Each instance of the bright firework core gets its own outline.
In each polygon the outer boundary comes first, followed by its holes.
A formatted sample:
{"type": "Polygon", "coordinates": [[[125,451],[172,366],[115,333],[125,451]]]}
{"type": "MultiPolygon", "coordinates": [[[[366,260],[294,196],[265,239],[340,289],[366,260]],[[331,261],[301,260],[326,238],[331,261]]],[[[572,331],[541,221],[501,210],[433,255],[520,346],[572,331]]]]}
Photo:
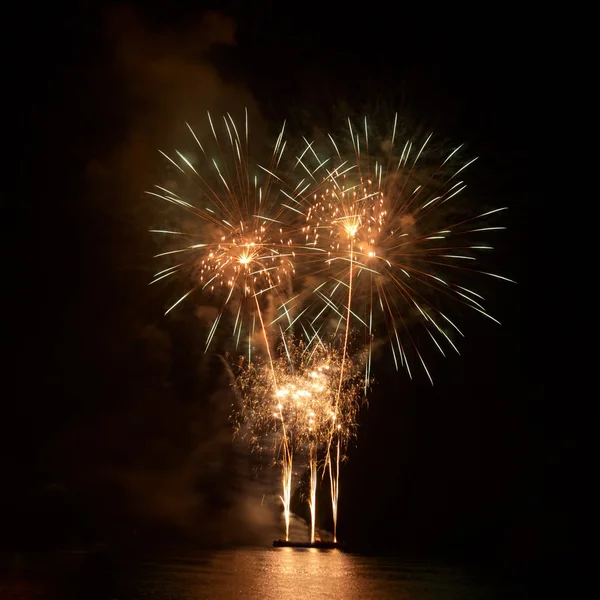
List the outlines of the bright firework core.
{"type": "MultiPolygon", "coordinates": [[[[412,379],[411,363],[416,360],[433,384],[433,379],[419,348],[424,342],[445,357],[447,348],[459,352],[450,336],[454,333],[463,334],[448,315],[442,301],[459,308],[466,307],[496,322],[483,306],[484,297],[471,287],[473,278],[481,274],[503,280],[508,278],[477,269],[478,254],[493,250],[480,236],[504,227],[488,226],[484,219],[503,211],[505,207],[472,214],[470,206],[460,202],[460,194],[468,187],[459,176],[475,159],[465,162],[460,156],[460,147],[439,153],[428,146],[432,136],[427,137],[419,147],[406,140],[401,148],[394,148],[397,118],[388,144],[375,139],[378,155],[369,155],[369,128],[365,118],[364,128],[356,130],[348,120],[349,138],[339,146],[330,134],[322,143],[308,142],[304,153],[307,171],[323,175],[315,190],[301,203],[304,217],[300,240],[314,251],[313,273],[323,278],[314,288],[316,298],[311,310],[305,309],[312,328],[319,330],[332,324],[346,335],[350,328],[363,329],[367,345],[385,331],[396,368],[404,367],[412,379]]],[[[370,379],[370,359],[365,379],[370,379]]]]}
{"type": "Polygon", "coordinates": [[[263,243],[261,234],[256,234],[251,242],[246,238],[236,239],[235,235],[230,243],[226,236],[222,236],[217,246],[199,261],[199,281],[203,282],[208,281],[214,285],[225,285],[230,288],[239,286],[245,296],[258,293],[277,287],[293,270],[293,266],[288,259],[289,253],[282,253],[268,244],[263,243]],[[241,276],[245,281],[239,280],[241,276]]]}
{"type": "Polygon", "coordinates": [[[355,237],[361,225],[360,215],[352,215],[336,219],[332,222],[339,223],[350,239],[355,237]]]}
{"type": "Polygon", "coordinates": [[[345,255],[351,248],[358,259],[378,258],[385,260],[376,250],[376,246],[381,250],[384,239],[394,231],[386,231],[388,212],[385,206],[384,194],[380,191],[372,191],[372,183],[369,179],[364,186],[354,185],[347,191],[345,185],[340,185],[340,189],[326,189],[319,197],[316,193],[307,214],[307,224],[304,228],[306,242],[316,247],[320,246],[327,250],[330,259],[345,255]],[[362,193],[358,194],[359,189],[362,193]]]}
{"type": "Polygon", "coordinates": [[[244,400],[243,416],[249,423],[252,437],[256,440],[266,439],[268,433],[274,435],[277,456],[282,468],[282,500],[286,525],[286,539],[289,534],[290,505],[293,494],[291,488],[292,460],[301,457],[308,461],[307,467],[311,475],[308,499],[311,517],[310,530],[311,541],[315,540],[317,472],[322,469],[330,471],[334,525],[337,517],[337,487],[340,457],[348,442],[355,432],[358,403],[365,385],[363,365],[356,358],[344,357],[339,349],[318,339],[306,342],[287,337],[282,342],[272,361],[257,362],[243,367],[236,382],[244,400]]]}
{"type": "Polygon", "coordinates": [[[190,281],[185,292],[165,310],[167,314],[187,298],[197,293],[213,296],[210,303],[222,302],[219,311],[209,330],[206,342],[208,350],[226,310],[235,316],[233,335],[236,345],[247,344],[247,356],[252,357],[252,345],[257,333],[268,343],[264,311],[267,306],[284,303],[295,270],[289,221],[282,220],[282,201],[298,188],[289,179],[285,181],[277,174],[286,144],[283,138],[283,127],[274,145],[271,156],[264,155],[265,167],[253,160],[247,112],[245,122],[239,127],[229,114],[223,115],[219,134],[219,123],[207,113],[212,139],[197,135],[190,125],[191,141],[200,153],[194,159],[190,153],[176,150],[172,157],[161,151],[171,167],[183,175],[179,185],[157,186],[149,194],[181,209],[189,216],[175,230],[159,229],[152,231],[173,241],[169,249],[156,255],[171,263],[156,273],[152,283],[170,281],[182,275],[190,281]]]}
{"type": "Polygon", "coordinates": [[[285,422],[289,427],[293,425],[296,438],[301,444],[315,444],[319,445],[326,443],[331,425],[336,419],[337,408],[335,404],[335,386],[330,374],[331,370],[329,364],[324,363],[305,373],[289,373],[278,371],[277,376],[277,387],[273,392],[273,397],[276,404],[274,408],[273,417],[285,422]]]}

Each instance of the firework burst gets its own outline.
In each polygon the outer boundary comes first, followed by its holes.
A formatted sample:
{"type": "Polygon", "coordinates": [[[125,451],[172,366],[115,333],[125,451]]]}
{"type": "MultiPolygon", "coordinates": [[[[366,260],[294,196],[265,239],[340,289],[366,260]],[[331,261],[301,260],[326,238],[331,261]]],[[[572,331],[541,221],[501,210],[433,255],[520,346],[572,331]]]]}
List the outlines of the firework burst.
{"type": "MultiPolygon", "coordinates": [[[[286,540],[289,535],[289,525],[293,458],[299,453],[307,455],[310,478],[311,541],[314,542],[318,451],[336,442],[338,465],[349,440],[355,433],[358,404],[364,385],[362,368],[357,359],[343,359],[339,350],[332,344],[321,341],[312,344],[285,336],[270,364],[258,360],[248,365],[242,357],[236,384],[243,398],[242,419],[249,423],[252,438],[258,443],[273,434],[275,442],[275,452],[282,469],[282,499],[286,528],[286,540]],[[345,362],[343,383],[340,390],[338,385],[343,362],[345,362]]],[[[334,511],[334,522],[337,515],[337,502],[334,511]]]]}
{"type": "MultiPolygon", "coordinates": [[[[477,268],[479,253],[491,251],[493,247],[481,239],[482,235],[506,228],[487,221],[507,209],[498,208],[476,213],[456,204],[467,186],[463,179],[464,172],[476,159],[462,159],[462,145],[444,153],[432,147],[432,134],[417,143],[396,140],[397,116],[390,137],[385,141],[370,139],[367,118],[359,128],[348,119],[348,139],[337,141],[331,136],[317,150],[315,142],[307,142],[299,161],[315,180],[315,189],[297,209],[305,217],[299,242],[317,250],[303,267],[322,281],[314,288],[314,301],[309,324],[318,330],[324,320],[333,321],[336,333],[343,326],[344,352],[347,347],[350,325],[364,329],[371,351],[374,338],[384,331],[389,341],[396,367],[405,367],[412,378],[411,363],[416,358],[433,384],[418,341],[424,337],[415,331],[414,322],[418,322],[425,337],[444,357],[448,347],[459,352],[451,337],[453,331],[463,334],[447,313],[450,307],[464,306],[498,323],[485,309],[483,296],[469,284],[475,276],[486,276],[507,281],[512,280],[477,268]]],[[[365,380],[370,380],[370,351],[365,380]]]]}
{"type": "Polygon", "coordinates": [[[181,209],[177,228],[151,230],[155,234],[168,238],[161,241],[169,248],[155,256],[170,263],[156,273],[151,284],[183,277],[192,283],[166,311],[166,315],[196,291],[211,295],[218,311],[207,336],[206,350],[210,345],[227,308],[234,317],[233,336],[238,347],[241,340],[248,339],[248,354],[252,352],[252,341],[257,332],[263,336],[268,350],[266,321],[272,321],[277,308],[285,310],[285,300],[295,268],[294,252],[289,221],[283,220],[282,198],[293,197],[302,191],[303,178],[294,186],[288,185],[294,174],[279,172],[286,145],[282,128],[265,167],[251,160],[248,112],[243,127],[239,129],[230,114],[223,116],[219,131],[209,112],[208,121],[212,135],[204,143],[188,123],[190,136],[196,147],[194,152],[184,153],[177,150],[172,157],[161,151],[177,179],[166,186],[157,186],[147,193],[181,209]]]}
{"type": "Polygon", "coordinates": [[[176,178],[148,193],[180,209],[177,226],[151,231],[163,237],[164,249],[157,256],[168,263],[156,273],[151,284],[185,278],[190,284],[167,309],[167,314],[196,292],[205,294],[217,310],[206,340],[207,351],[226,313],[230,314],[236,351],[247,339],[247,352],[237,358],[238,376],[235,383],[243,398],[242,418],[256,446],[271,438],[276,461],[281,467],[286,540],[289,536],[294,459],[299,455],[307,458],[310,486],[311,542],[315,539],[317,474],[329,472],[334,531],[336,540],[340,466],[349,440],[355,433],[359,399],[365,395],[371,382],[372,353],[377,339],[388,340],[396,369],[405,368],[412,379],[414,363],[421,366],[433,385],[433,380],[424,358],[426,345],[445,356],[449,349],[458,353],[453,334],[464,335],[453,320],[456,312],[473,311],[499,323],[487,310],[476,282],[483,277],[512,281],[479,266],[481,255],[493,249],[488,239],[504,227],[494,222],[506,207],[473,210],[464,202],[466,169],[477,159],[464,156],[464,146],[446,150],[435,145],[432,134],[416,142],[399,138],[397,115],[388,140],[372,135],[366,117],[359,127],[348,120],[348,134],[336,140],[332,135],[312,142],[306,140],[298,153],[286,157],[283,127],[263,166],[251,158],[248,115],[239,130],[229,113],[216,126],[209,112],[207,134],[199,137],[188,124],[195,152],[163,154],[176,178]],[[303,332],[304,340],[293,337],[294,328],[303,332]],[[257,343],[267,351],[253,356],[257,343]],[[271,349],[276,337],[280,346],[271,349]]]}

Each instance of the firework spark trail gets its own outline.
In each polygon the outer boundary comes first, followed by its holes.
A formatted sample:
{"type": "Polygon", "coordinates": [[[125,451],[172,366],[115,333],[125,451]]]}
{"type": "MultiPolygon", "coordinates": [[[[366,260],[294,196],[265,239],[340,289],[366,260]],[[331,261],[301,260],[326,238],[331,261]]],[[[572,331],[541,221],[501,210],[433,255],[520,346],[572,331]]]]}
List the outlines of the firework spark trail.
{"type": "MultiPolygon", "coordinates": [[[[406,140],[399,155],[394,154],[398,119],[396,114],[388,152],[369,154],[376,147],[365,116],[363,136],[348,118],[348,151],[328,133],[329,150],[305,139],[306,147],[300,159],[306,171],[321,179],[298,209],[306,216],[301,236],[306,246],[322,252],[303,264],[303,268],[323,280],[314,290],[314,311],[308,313],[312,325],[326,322],[333,313],[337,318],[336,333],[344,321],[341,369],[338,388],[339,394],[344,377],[344,363],[349,350],[349,332],[357,320],[364,329],[368,354],[365,364],[365,394],[370,380],[373,340],[382,325],[386,330],[396,368],[404,367],[412,379],[410,355],[419,362],[433,386],[433,380],[423,355],[422,343],[412,321],[418,321],[436,350],[444,356],[446,344],[459,353],[449,334],[448,324],[462,335],[454,323],[438,305],[441,300],[451,299],[497,322],[482,305],[483,296],[460,283],[473,274],[511,280],[467,265],[476,262],[475,252],[493,249],[486,244],[461,242],[462,237],[504,228],[475,226],[475,222],[505,210],[501,208],[450,219],[457,198],[467,186],[458,176],[477,159],[460,162],[460,146],[441,158],[431,144],[432,133],[420,145],[406,140]]],[[[333,427],[328,440],[325,462],[329,472],[335,531],[337,524],[339,489],[339,468],[334,468],[331,449],[336,433],[333,427]]]]}
{"type": "Polygon", "coordinates": [[[282,217],[287,211],[282,206],[282,198],[296,198],[295,173],[282,170],[286,161],[282,161],[286,144],[282,127],[266,166],[253,162],[250,157],[248,116],[246,111],[245,140],[240,136],[236,123],[229,114],[223,117],[225,144],[211,115],[207,113],[214,153],[188,123],[195,144],[201,151],[199,159],[176,150],[174,158],[161,151],[179,180],[167,186],[157,186],[147,193],[181,209],[183,215],[191,216],[190,221],[177,228],[152,229],[153,233],[173,242],[174,246],[155,256],[178,261],[157,272],[151,284],[168,281],[183,276],[192,280],[192,286],[166,310],[166,315],[197,291],[222,300],[208,333],[205,351],[209,348],[227,310],[236,315],[232,333],[237,345],[241,339],[248,339],[248,356],[252,358],[252,343],[258,321],[268,354],[273,340],[267,336],[267,325],[273,318],[264,314],[267,306],[284,304],[295,269],[295,251],[292,241],[294,225],[282,217]]]}
{"type": "Polygon", "coordinates": [[[480,234],[505,228],[488,226],[484,219],[493,218],[506,207],[453,217],[457,198],[467,187],[459,177],[476,160],[460,161],[461,146],[444,155],[434,148],[431,133],[421,145],[406,141],[395,154],[396,129],[398,120],[396,116],[390,141],[383,140],[381,146],[390,145],[378,155],[374,141],[365,118],[363,135],[348,122],[349,138],[348,151],[329,134],[329,149],[308,141],[303,161],[306,169],[321,178],[299,208],[306,216],[301,232],[304,245],[322,251],[303,263],[302,268],[323,280],[314,291],[313,311],[308,313],[316,326],[336,315],[338,319],[337,330],[345,319],[344,351],[348,352],[347,334],[354,323],[365,330],[370,351],[365,367],[365,380],[369,381],[373,338],[385,328],[396,367],[404,367],[412,378],[410,357],[417,360],[433,384],[430,372],[424,359],[422,335],[413,328],[413,321],[419,323],[435,349],[445,356],[445,344],[458,351],[450,336],[451,328],[463,334],[438,304],[450,300],[498,322],[482,305],[483,297],[466,284],[470,277],[483,275],[508,281],[512,280],[475,267],[478,253],[493,249],[478,239],[480,234]],[[476,236],[472,242],[464,242],[466,235],[476,236]]]}
{"type": "Polygon", "coordinates": [[[309,504],[311,516],[311,522],[310,539],[311,543],[315,543],[316,512],[316,494],[318,478],[317,477],[317,452],[315,444],[311,443],[309,447],[309,461],[310,483],[310,487],[309,504]]]}
{"type": "MultiPolygon", "coordinates": [[[[331,446],[336,430],[335,426],[332,422],[331,433],[328,438],[325,465],[329,472],[332,504],[333,525],[334,531],[334,542],[337,542],[337,522],[339,495],[339,479],[340,475],[339,462],[339,447],[340,441],[338,436],[337,443],[337,459],[335,473],[331,460],[331,446]]],[[[339,380],[336,398],[334,408],[336,414],[344,380],[344,370],[348,348],[348,343],[350,327],[352,292],[353,241],[351,237],[350,244],[350,265],[348,291],[348,308],[346,318],[346,323],[339,380]]]]}
{"type": "Polygon", "coordinates": [[[339,498],[339,484],[340,462],[340,440],[338,436],[337,442],[336,463],[334,472],[330,456],[328,453],[327,463],[330,479],[330,488],[332,508],[334,542],[337,543],[337,522],[339,498]]]}
{"type": "MultiPolygon", "coordinates": [[[[278,172],[286,144],[283,139],[285,124],[280,131],[267,166],[250,162],[248,114],[246,110],[244,142],[231,115],[222,116],[227,142],[223,145],[210,112],[207,116],[216,153],[209,152],[191,126],[187,126],[204,160],[199,167],[193,159],[176,150],[177,161],[161,151],[161,153],[183,178],[184,190],[188,190],[193,200],[188,200],[174,190],[161,186],[148,193],[182,209],[195,218],[192,231],[164,229],[152,231],[185,243],[162,253],[158,257],[186,257],[181,261],[158,272],[151,284],[183,274],[193,280],[193,286],[168,308],[167,314],[196,291],[209,292],[214,296],[220,292],[223,300],[207,335],[205,351],[209,349],[227,308],[236,315],[233,330],[237,348],[241,339],[248,339],[247,355],[250,362],[253,356],[253,343],[258,322],[269,363],[273,386],[277,387],[276,373],[272,363],[271,346],[273,339],[268,331],[269,324],[265,314],[265,305],[269,306],[274,295],[289,317],[285,301],[286,287],[291,287],[290,279],[295,269],[290,226],[281,217],[283,210],[280,196],[294,200],[296,186],[285,183],[292,178],[290,173],[278,172]],[[202,243],[191,243],[187,240],[196,241],[199,237],[202,243]],[[248,335],[241,335],[245,328],[248,335]]],[[[282,415],[281,457],[282,463],[282,495],[286,524],[286,537],[289,532],[293,451],[282,415]]]]}
{"type": "MultiPolygon", "coordinates": [[[[334,421],[331,424],[329,434],[327,437],[327,444],[325,460],[324,474],[326,469],[329,473],[332,510],[334,542],[337,543],[337,522],[339,498],[340,458],[340,444],[339,431],[337,431],[341,426],[334,421]],[[337,442],[337,457],[335,471],[331,459],[331,446],[336,433],[338,433],[337,442]]],[[[344,369],[348,346],[348,342],[350,319],[350,309],[352,293],[352,250],[350,253],[350,275],[348,289],[348,311],[346,317],[346,326],[344,336],[344,342],[342,350],[342,358],[340,372],[335,400],[333,410],[334,414],[337,414],[340,397],[344,380],[344,369]]],[[[311,492],[313,485],[313,473],[311,469],[311,492]]],[[[314,531],[310,542],[314,542],[314,531]]]]}
{"type": "MultiPolygon", "coordinates": [[[[342,350],[342,358],[337,392],[334,407],[334,412],[336,414],[344,380],[344,370],[348,347],[351,317],[353,274],[354,252],[354,236],[360,224],[360,219],[356,219],[355,215],[352,215],[338,220],[342,221],[342,225],[347,234],[350,243],[349,258],[348,299],[346,318],[346,324],[344,334],[344,340],[342,350]]],[[[334,535],[334,541],[337,542],[337,522],[339,495],[339,480],[340,474],[339,463],[340,443],[339,436],[337,440],[337,458],[335,472],[331,459],[331,447],[336,431],[335,423],[332,423],[330,433],[327,442],[327,448],[325,460],[325,468],[329,473],[334,535]]],[[[353,140],[351,124],[349,120],[350,133],[353,140]]],[[[335,142],[332,141],[335,147],[335,142]]]]}
{"type": "Polygon", "coordinates": [[[283,430],[282,435],[281,449],[282,455],[282,495],[280,496],[283,506],[286,537],[286,541],[289,541],[289,534],[291,511],[292,485],[293,463],[293,449],[290,444],[283,420],[283,416],[281,413],[282,426],[283,430]]]}
{"type": "Polygon", "coordinates": [[[353,435],[356,423],[357,402],[363,387],[363,368],[353,359],[346,357],[344,383],[338,394],[338,383],[342,360],[341,351],[319,338],[316,342],[295,340],[289,336],[284,337],[270,365],[265,361],[255,363],[241,369],[237,384],[242,393],[245,417],[250,423],[254,438],[260,440],[270,432],[276,433],[276,448],[282,449],[282,499],[286,524],[286,540],[289,536],[292,460],[301,451],[307,453],[310,478],[309,504],[311,519],[310,530],[313,541],[316,525],[316,497],[319,448],[329,445],[332,432],[336,430],[338,438],[338,466],[341,459],[342,443],[353,435]],[[276,377],[272,376],[271,369],[275,369],[276,377]]]}

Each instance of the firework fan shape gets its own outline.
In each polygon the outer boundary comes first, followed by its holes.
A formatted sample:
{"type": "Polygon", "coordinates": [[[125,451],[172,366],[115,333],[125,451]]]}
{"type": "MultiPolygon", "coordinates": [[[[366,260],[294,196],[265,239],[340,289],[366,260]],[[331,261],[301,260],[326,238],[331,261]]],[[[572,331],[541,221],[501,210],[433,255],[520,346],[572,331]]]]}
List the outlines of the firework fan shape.
{"type": "Polygon", "coordinates": [[[242,356],[238,366],[237,388],[241,391],[244,403],[243,420],[251,423],[253,440],[258,443],[272,432],[278,437],[285,431],[290,444],[295,448],[305,449],[312,444],[323,446],[336,432],[346,443],[355,434],[357,407],[364,383],[360,357],[346,358],[343,386],[338,399],[338,385],[341,371],[342,355],[334,343],[321,340],[313,344],[286,335],[282,340],[270,362],[256,358],[250,365],[242,356]]]}
{"type": "MultiPolygon", "coordinates": [[[[396,134],[398,119],[397,114],[388,140],[370,139],[367,119],[358,127],[348,120],[348,134],[337,141],[329,134],[325,143],[308,142],[298,160],[314,180],[314,192],[294,205],[295,219],[300,212],[304,221],[298,241],[315,250],[302,267],[316,282],[311,310],[304,309],[310,327],[321,332],[324,321],[333,322],[335,331],[343,330],[343,348],[348,346],[348,334],[352,326],[364,329],[371,351],[374,339],[384,332],[389,341],[396,368],[405,367],[412,378],[411,359],[417,358],[432,384],[432,378],[415,335],[414,322],[418,322],[435,349],[445,356],[448,348],[459,352],[450,335],[462,332],[447,313],[452,304],[464,306],[498,323],[485,309],[483,295],[472,289],[471,280],[481,275],[507,281],[511,279],[478,269],[478,254],[494,249],[480,237],[506,228],[487,221],[504,211],[505,207],[474,213],[458,202],[467,186],[463,178],[464,172],[476,159],[462,159],[462,145],[444,153],[433,147],[431,134],[416,144],[409,140],[398,140],[396,134]]],[[[366,381],[370,378],[371,352],[368,353],[366,381]]]]}
{"type": "Polygon", "coordinates": [[[208,124],[212,136],[204,144],[188,123],[190,137],[195,145],[195,152],[184,153],[176,150],[173,156],[161,153],[177,177],[177,186],[157,186],[147,193],[181,209],[178,228],[150,231],[166,238],[169,249],[156,255],[170,264],[156,273],[151,284],[179,277],[191,281],[186,290],[167,310],[166,315],[187,298],[197,292],[211,295],[218,306],[218,313],[208,333],[206,344],[208,350],[226,309],[234,316],[233,336],[238,347],[241,339],[248,338],[248,354],[252,351],[254,335],[266,335],[267,320],[272,321],[278,307],[285,307],[285,300],[295,268],[294,251],[288,222],[282,220],[284,213],[281,198],[301,193],[303,180],[291,187],[292,174],[278,174],[286,146],[281,129],[266,167],[251,160],[248,114],[243,125],[239,129],[230,114],[223,115],[219,130],[208,112],[208,124]]]}
{"type": "Polygon", "coordinates": [[[286,336],[282,340],[276,354],[270,362],[258,360],[251,364],[241,359],[236,384],[243,397],[242,421],[249,423],[249,434],[255,445],[260,446],[261,442],[271,436],[274,440],[274,452],[282,471],[282,497],[286,526],[286,537],[289,536],[290,507],[292,487],[292,471],[294,456],[300,452],[307,456],[310,475],[311,540],[314,541],[318,454],[319,449],[325,449],[324,468],[329,470],[331,488],[334,530],[337,526],[337,517],[339,465],[349,440],[355,435],[358,401],[365,386],[363,369],[359,356],[352,358],[343,355],[334,343],[326,343],[321,339],[312,344],[286,336]],[[335,455],[332,461],[330,451],[335,444],[335,455]]]}

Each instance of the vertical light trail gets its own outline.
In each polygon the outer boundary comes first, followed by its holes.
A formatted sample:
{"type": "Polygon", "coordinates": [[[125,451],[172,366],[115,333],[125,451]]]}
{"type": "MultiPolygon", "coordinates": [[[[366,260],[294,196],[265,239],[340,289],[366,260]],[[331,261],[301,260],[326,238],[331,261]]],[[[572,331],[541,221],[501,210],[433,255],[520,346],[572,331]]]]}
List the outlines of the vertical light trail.
{"type": "Polygon", "coordinates": [[[283,406],[280,402],[278,406],[279,410],[279,415],[275,412],[275,417],[279,416],[282,425],[282,442],[281,446],[282,456],[282,493],[280,496],[284,510],[284,516],[286,535],[286,541],[289,541],[290,514],[292,482],[293,450],[289,442],[283,414],[283,406]]]}
{"type": "Polygon", "coordinates": [[[337,543],[337,521],[338,511],[339,489],[339,479],[340,457],[340,440],[338,435],[337,444],[337,451],[335,475],[334,476],[333,468],[330,461],[329,467],[331,499],[332,501],[332,511],[334,532],[334,542],[337,543]]]}
{"type": "Polygon", "coordinates": [[[283,492],[281,498],[284,508],[284,515],[286,534],[286,541],[289,541],[289,534],[291,510],[292,482],[293,451],[287,440],[287,435],[285,426],[282,422],[283,428],[283,434],[282,451],[283,455],[282,464],[282,480],[283,492]]]}
{"type": "Polygon", "coordinates": [[[317,477],[317,454],[315,446],[311,443],[309,450],[310,487],[310,494],[309,503],[311,516],[311,520],[310,543],[315,543],[316,509],[316,499],[317,477]]]}
{"type": "MultiPolygon", "coordinates": [[[[352,294],[354,247],[354,235],[349,232],[350,240],[350,265],[348,295],[348,301],[343,350],[338,387],[334,408],[336,414],[341,392],[343,382],[349,335],[352,294]]],[[[339,492],[339,479],[340,475],[339,466],[339,449],[340,439],[338,430],[337,466],[334,474],[331,458],[331,444],[333,436],[336,433],[335,420],[332,424],[332,434],[328,442],[326,461],[328,468],[329,466],[333,521],[334,529],[334,541],[336,541],[339,492]]]]}
{"type": "MultiPolygon", "coordinates": [[[[293,450],[288,436],[283,413],[283,408],[280,408],[280,417],[282,425],[282,443],[281,447],[282,453],[282,494],[280,497],[283,503],[286,534],[286,541],[289,541],[289,533],[291,509],[292,483],[293,455],[293,450]]],[[[267,333],[257,295],[255,297],[256,305],[268,356],[273,382],[273,389],[277,390],[277,383],[276,374],[271,353],[267,333]]]]}

